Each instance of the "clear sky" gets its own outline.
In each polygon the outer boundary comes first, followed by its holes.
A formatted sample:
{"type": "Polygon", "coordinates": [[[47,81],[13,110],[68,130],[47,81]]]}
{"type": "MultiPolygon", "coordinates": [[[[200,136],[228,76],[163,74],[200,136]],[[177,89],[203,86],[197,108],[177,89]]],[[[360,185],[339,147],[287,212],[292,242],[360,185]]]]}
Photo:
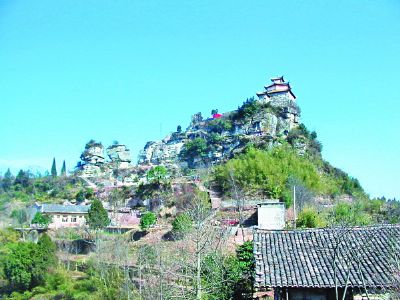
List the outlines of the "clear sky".
{"type": "Polygon", "coordinates": [[[38,1],[0,0],[0,173],[10,166],[13,170],[35,166],[50,169],[52,158],[56,157],[59,167],[65,158],[68,170],[75,166],[86,142],[92,138],[100,141],[106,146],[117,140],[128,145],[136,162],[138,152],[148,140],[160,139],[180,125],[186,129],[192,114],[201,111],[205,117],[216,107],[221,112],[235,109],[246,99],[262,89],[272,76],[283,75],[290,81],[302,110],[302,120],[310,130],[316,130],[323,145],[323,156],[335,166],[358,178],[367,192],[374,196],[400,197],[400,127],[400,0],[369,1],[365,0],[253,1],[220,0],[216,1],[92,0],[44,0],[38,1]]]}

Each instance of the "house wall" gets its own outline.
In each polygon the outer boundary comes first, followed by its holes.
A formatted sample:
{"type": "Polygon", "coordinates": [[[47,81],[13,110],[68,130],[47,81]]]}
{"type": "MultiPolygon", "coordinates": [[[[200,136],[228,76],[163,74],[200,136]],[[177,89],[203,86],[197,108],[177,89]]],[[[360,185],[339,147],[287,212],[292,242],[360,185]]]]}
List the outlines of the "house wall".
{"type": "Polygon", "coordinates": [[[285,210],[284,203],[274,203],[259,204],[257,209],[258,219],[258,228],[261,229],[277,230],[285,228],[285,219],[284,221],[285,210]]]}
{"type": "MultiPolygon", "coordinates": [[[[282,300],[336,300],[335,288],[284,288],[282,289],[277,289],[275,292],[275,299],[282,300]]],[[[346,300],[353,300],[353,297],[351,289],[348,289],[347,292],[346,300]]],[[[338,299],[342,299],[344,291],[343,288],[338,288],[338,299]]]]}
{"type": "Polygon", "coordinates": [[[81,214],[77,213],[73,214],[63,213],[57,213],[53,214],[47,214],[52,217],[52,223],[50,223],[48,227],[51,228],[58,229],[56,228],[77,227],[84,226],[86,223],[85,214],[81,214]]]}
{"type": "Polygon", "coordinates": [[[274,85],[276,86],[269,87],[267,90],[268,92],[277,91],[287,91],[288,89],[288,87],[284,85],[274,85]]]}

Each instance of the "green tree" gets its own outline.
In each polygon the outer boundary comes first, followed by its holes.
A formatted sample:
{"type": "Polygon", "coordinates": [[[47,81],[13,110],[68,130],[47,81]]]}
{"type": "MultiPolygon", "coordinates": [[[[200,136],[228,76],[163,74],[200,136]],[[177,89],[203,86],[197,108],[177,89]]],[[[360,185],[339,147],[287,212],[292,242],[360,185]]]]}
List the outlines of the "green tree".
{"type": "Polygon", "coordinates": [[[57,261],[56,252],[56,245],[46,233],[45,233],[40,236],[37,244],[38,246],[39,256],[43,257],[43,263],[48,266],[54,265],[57,261]]]}
{"type": "Polygon", "coordinates": [[[107,211],[105,210],[100,200],[96,199],[94,200],[93,200],[90,208],[86,217],[86,220],[90,228],[96,230],[101,229],[109,225],[110,221],[107,211]]]}
{"type": "Polygon", "coordinates": [[[32,224],[36,224],[40,226],[46,227],[52,222],[51,217],[50,217],[39,212],[36,212],[35,216],[34,214],[34,217],[31,222],[32,224]]]}
{"type": "Polygon", "coordinates": [[[236,297],[235,293],[236,287],[242,276],[242,273],[239,267],[238,260],[233,256],[224,256],[221,251],[215,251],[206,255],[201,262],[202,268],[201,277],[203,284],[204,299],[222,300],[235,299],[241,299],[240,297],[236,297]]]}
{"type": "Polygon", "coordinates": [[[218,113],[218,109],[215,109],[211,110],[211,115],[217,114],[218,113]]]}
{"type": "Polygon", "coordinates": [[[238,107],[237,113],[232,117],[235,119],[247,119],[253,117],[261,108],[260,104],[256,101],[254,97],[252,97],[247,99],[245,100],[247,101],[243,102],[242,106],[238,107]]]}
{"type": "Polygon", "coordinates": [[[33,277],[34,257],[36,245],[31,243],[16,242],[18,243],[11,243],[7,245],[7,249],[8,253],[4,258],[4,263],[3,267],[4,273],[8,280],[11,289],[16,291],[25,290],[33,286],[33,277]]]}
{"type": "Polygon", "coordinates": [[[21,225],[27,222],[28,220],[26,209],[14,209],[11,213],[11,215],[10,216],[17,221],[19,225],[21,225]]]}
{"type": "Polygon", "coordinates": [[[4,229],[0,229],[0,248],[4,245],[9,243],[16,242],[17,242],[20,237],[20,236],[19,232],[9,227],[9,228],[4,229]]]}
{"type": "Polygon", "coordinates": [[[158,166],[154,167],[147,172],[147,178],[148,182],[157,184],[158,185],[159,185],[167,179],[168,172],[166,168],[165,167],[160,165],[161,166],[158,166]]]}
{"type": "Polygon", "coordinates": [[[66,176],[66,164],[64,159],[62,166],[60,174],[62,176],[66,176]]]}
{"type": "Polygon", "coordinates": [[[372,222],[372,216],[364,211],[366,205],[360,201],[354,203],[338,202],[332,211],[330,220],[333,224],[358,226],[363,225],[370,225],[372,222]]]}
{"type": "Polygon", "coordinates": [[[39,244],[35,244],[30,242],[19,242],[7,244],[5,251],[6,251],[3,262],[3,271],[8,281],[10,290],[17,291],[23,291],[34,287],[43,283],[46,275],[53,262],[53,261],[49,255],[50,252],[44,250],[44,245],[48,245],[48,243],[43,241],[39,244]]]}
{"type": "Polygon", "coordinates": [[[208,148],[206,140],[202,138],[196,138],[192,140],[187,142],[184,146],[181,152],[181,156],[188,159],[189,158],[197,157],[198,156],[203,157],[203,158],[207,156],[207,150],[208,148]]]}
{"type": "Polygon", "coordinates": [[[25,188],[26,188],[30,185],[31,181],[31,174],[29,171],[25,171],[21,169],[18,173],[15,179],[14,183],[15,185],[19,185],[25,188]]]}
{"type": "Polygon", "coordinates": [[[179,126],[178,124],[176,132],[179,133],[183,132],[182,131],[182,128],[180,124],[179,126]]]}
{"type": "Polygon", "coordinates": [[[255,270],[255,260],[253,250],[253,241],[247,241],[239,246],[236,250],[236,256],[239,263],[239,267],[241,274],[241,280],[237,282],[236,291],[236,298],[240,297],[244,294],[250,296],[247,298],[251,298],[254,280],[255,270]]]}
{"type": "Polygon", "coordinates": [[[141,217],[140,222],[140,227],[142,230],[146,230],[150,228],[150,226],[155,224],[156,222],[156,215],[152,212],[147,212],[141,217]]]}
{"type": "Polygon", "coordinates": [[[79,190],[76,195],[75,198],[75,199],[77,203],[81,203],[85,201],[86,197],[85,198],[86,194],[84,190],[79,190]]]}
{"type": "Polygon", "coordinates": [[[4,191],[8,191],[12,185],[14,180],[13,176],[9,168],[8,168],[4,175],[4,176],[1,181],[1,185],[4,191]]]}
{"type": "Polygon", "coordinates": [[[53,158],[53,160],[51,170],[51,176],[53,177],[57,177],[57,173],[56,164],[55,158],[53,158]]]}
{"type": "Polygon", "coordinates": [[[193,226],[193,221],[189,214],[187,213],[182,213],[177,216],[172,223],[172,228],[173,226],[172,232],[178,237],[180,237],[191,230],[193,226]]]}
{"type": "Polygon", "coordinates": [[[317,228],[324,227],[325,223],[322,217],[321,216],[314,208],[310,207],[305,207],[298,215],[296,222],[296,227],[301,228],[317,228]]]}

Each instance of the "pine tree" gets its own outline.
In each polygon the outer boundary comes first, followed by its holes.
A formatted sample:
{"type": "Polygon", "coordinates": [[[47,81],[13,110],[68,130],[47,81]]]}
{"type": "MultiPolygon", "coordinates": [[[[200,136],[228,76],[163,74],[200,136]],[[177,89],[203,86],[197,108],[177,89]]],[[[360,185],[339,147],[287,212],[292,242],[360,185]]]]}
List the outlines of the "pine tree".
{"type": "Polygon", "coordinates": [[[51,169],[51,176],[53,177],[57,177],[57,173],[56,164],[55,158],[53,158],[53,161],[51,169]]]}
{"type": "Polygon", "coordinates": [[[14,181],[14,185],[18,185],[18,184],[25,188],[27,188],[31,183],[32,173],[31,175],[30,171],[25,171],[21,169],[18,173],[14,181]]]}
{"type": "Polygon", "coordinates": [[[64,159],[61,170],[61,174],[59,175],[63,176],[66,176],[66,166],[65,161],[64,159]]]}
{"type": "Polygon", "coordinates": [[[4,175],[3,179],[1,181],[1,185],[4,191],[8,191],[10,188],[12,184],[14,179],[12,174],[9,167],[4,175]]]}

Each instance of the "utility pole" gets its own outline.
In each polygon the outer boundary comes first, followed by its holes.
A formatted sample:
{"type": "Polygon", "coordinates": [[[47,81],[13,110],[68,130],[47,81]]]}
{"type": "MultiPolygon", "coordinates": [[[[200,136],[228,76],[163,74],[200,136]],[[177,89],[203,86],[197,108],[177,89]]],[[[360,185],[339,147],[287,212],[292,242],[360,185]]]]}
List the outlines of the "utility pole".
{"type": "Polygon", "coordinates": [[[293,189],[293,204],[294,220],[294,228],[296,228],[296,218],[297,220],[296,211],[296,189],[294,184],[293,189]]]}

